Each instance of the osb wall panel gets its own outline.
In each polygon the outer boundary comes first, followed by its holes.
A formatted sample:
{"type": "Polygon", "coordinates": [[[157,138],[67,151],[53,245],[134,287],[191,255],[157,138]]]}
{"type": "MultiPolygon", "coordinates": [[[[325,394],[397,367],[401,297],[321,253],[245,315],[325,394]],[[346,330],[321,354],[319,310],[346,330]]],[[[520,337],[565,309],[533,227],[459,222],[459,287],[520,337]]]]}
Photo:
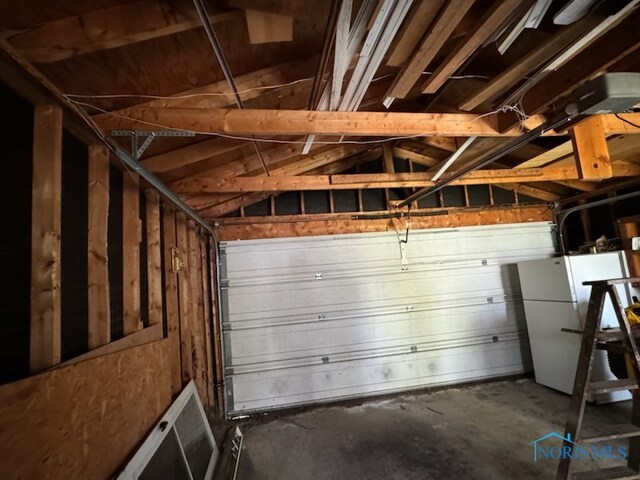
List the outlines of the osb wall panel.
{"type": "MultiPolygon", "coordinates": [[[[383,231],[403,231],[406,227],[405,220],[391,219],[368,219],[364,220],[344,219],[336,219],[296,221],[295,217],[280,218],[276,216],[267,221],[261,217],[261,223],[235,224],[226,224],[224,219],[219,219],[220,225],[218,229],[218,240],[229,241],[244,239],[274,238],[334,234],[378,232],[383,231]]],[[[552,221],[551,209],[544,207],[525,207],[527,208],[492,209],[473,211],[461,211],[444,215],[411,217],[411,229],[421,229],[530,222],[547,221],[552,221]]]]}
{"type": "Polygon", "coordinates": [[[0,476],[3,480],[14,479],[65,479],[89,479],[96,480],[110,478],[133,452],[172,401],[169,339],[159,341],[48,372],[0,387],[0,462],[0,476]]]}

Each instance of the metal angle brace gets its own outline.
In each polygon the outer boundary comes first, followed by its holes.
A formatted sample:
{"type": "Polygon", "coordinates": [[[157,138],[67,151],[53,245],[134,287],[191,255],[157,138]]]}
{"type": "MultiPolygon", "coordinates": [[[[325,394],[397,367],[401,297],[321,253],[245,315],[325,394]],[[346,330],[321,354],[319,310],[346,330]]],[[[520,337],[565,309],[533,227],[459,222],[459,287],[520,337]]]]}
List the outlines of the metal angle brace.
{"type": "Polygon", "coordinates": [[[131,148],[130,157],[137,161],[141,158],[143,154],[156,137],[194,137],[196,133],[188,131],[164,130],[160,131],[146,130],[142,131],[134,130],[116,130],[109,132],[112,137],[131,137],[131,148]],[[144,137],[144,141],[140,144],[139,140],[144,137]]]}

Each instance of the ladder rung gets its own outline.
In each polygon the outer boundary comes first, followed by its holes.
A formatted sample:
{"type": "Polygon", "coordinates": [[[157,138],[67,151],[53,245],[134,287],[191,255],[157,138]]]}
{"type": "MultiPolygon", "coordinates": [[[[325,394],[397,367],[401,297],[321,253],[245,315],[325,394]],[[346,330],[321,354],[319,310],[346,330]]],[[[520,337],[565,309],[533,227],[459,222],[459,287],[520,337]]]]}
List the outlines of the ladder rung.
{"type": "Polygon", "coordinates": [[[606,393],[623,390],[634,390],[638,389],[638,385],[636,380],[632,378],[628,379],[610,380],[604,381],[590,383],[587,392],[597,394],[600,393],[606,393]]]}
{"type": "Polygon", "coordinates": [[[617,466],[619,467],[614,467],[591,471],[573,473],[570,477],[573,480],[627,480],[640,479],[640,473],[637,472],[626,466],[617,466]]]}
{"type": "Polygon", "coordinates": [[[579,439],[579,443],[593,443],[611,440],[640,436],[640,427],[630,424],[623,424],[619,425],[613,425],[606,428],[596,435],[585,436],[579,439]]]}
{"type": "MultiPolygon", "coordinates": [[[[598,340],[603,342],[618,341],[623,340],[624,336],[619,328],[612,328],[608,329],[599,331],[597,336],[598,340]]],[[[636,339],[640,339],[640,328],[631,328],[632,336],[636,339]]]]}

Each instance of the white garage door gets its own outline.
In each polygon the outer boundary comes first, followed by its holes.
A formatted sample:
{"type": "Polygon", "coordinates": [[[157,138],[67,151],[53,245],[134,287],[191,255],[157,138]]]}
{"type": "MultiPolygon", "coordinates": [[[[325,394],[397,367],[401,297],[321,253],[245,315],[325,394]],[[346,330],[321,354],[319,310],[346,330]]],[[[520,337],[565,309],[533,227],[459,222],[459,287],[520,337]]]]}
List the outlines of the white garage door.
{"type": "Polygon", "coordinates": [[[534,223],[410,231],[407,244],[400,241],[405,237],[395,232],[229,242],[221,242],[221,300],[227,407],[228,415],[413,389],[426,386],[443,385],[530,371],[530,358],[516,262],[554,255],[552,224],[534,223]]]}

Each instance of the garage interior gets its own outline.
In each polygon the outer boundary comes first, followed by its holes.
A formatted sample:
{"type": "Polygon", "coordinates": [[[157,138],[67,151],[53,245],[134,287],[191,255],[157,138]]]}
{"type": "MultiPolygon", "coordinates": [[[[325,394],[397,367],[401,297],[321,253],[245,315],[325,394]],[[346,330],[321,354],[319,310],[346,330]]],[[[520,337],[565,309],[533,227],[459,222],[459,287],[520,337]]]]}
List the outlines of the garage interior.
{"type": "Polygon", "coordinates": [[[640,0],[102,0],[8,1],[0,9],[0,76],[5,219],[0,241],[0,359],[0,477],[4,479],[411,479],[640,478],[640,356],[636,345],[640,308],[640,0]]]}

